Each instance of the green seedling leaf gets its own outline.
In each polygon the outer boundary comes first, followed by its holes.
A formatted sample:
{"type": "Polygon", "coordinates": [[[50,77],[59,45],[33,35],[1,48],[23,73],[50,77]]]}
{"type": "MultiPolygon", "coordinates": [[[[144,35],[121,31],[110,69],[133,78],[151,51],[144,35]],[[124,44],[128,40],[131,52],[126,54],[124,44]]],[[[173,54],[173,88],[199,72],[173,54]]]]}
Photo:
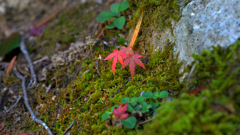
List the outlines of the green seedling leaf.
{"type": "Polygon", "coordinates": [[[150,104],[145,103],[147,102],[143,102],[141,103],[142,107],[141,113],[142,111],[142,113],[149,112],[149,109],[153,106],[150,104]]]}
{"type": "Polygon", "coordinates": [[[146,101],[144,100],[146,99],[142,96],[139,96],[137,100],[139,103],[146,101]]]}
{"type": "Polygon", "coordinates": [[[132,105],[133,106],[137,105],[137,99],[139,98],[135,97],[132,97],[134,98],[131,98],[130,102],[132,105]]]}
{"type": "Polygon", "coordinates": [[[107,111],[106,110],[105,114],[111,115],[112,113],[113,112],[107,111]]]}
{"type": "Polygon", "coordinates": [[[117,15],[112,12],[108,11],[105,11],[101,13],[97,16],[97,20],[100,21],[105,21],[110,19],[115,16],[117,15]]]}
{"type": "Polygon", "coordinates": [[[113,112],[113,110],[116,106],[117,109],[119,106],[120,105],[113,105],[115,106],[111,107],[111,112],[113,112]]]}
{"type": "Polygon", "coordinates": [[[152,105],[152,109],[154,109],[158,107],[159,105],[156,103],[151,101],[150,104],[152,105]]]}
{"type": "Polygon", "coordinates": [[[102,120],[106,120],[111,117],[107,114],[105,112],[102,116],[102,120]]]}
{"type": "Polygon", "coordinates": [[[138,105],[134,107],[134,110],[136,110],[140,111],[141,109],[142,108],[138,105]]]}
{"type": "Polygon", "coordinates": [[[166,91],[161,91],[159,94],[159,98],[164,98],[168,96],[168,92],[166,91]]]}
{"type": "Polygon", "coordinates": [[[120,17],[113,20],[115,21],[113,21],[114,25],[119,29],[122,29],[125,23],[125,17],[123,16],[120,17]]]}
{"type": "Polygon", "coordinates": [[[0,42],[0,56],[3,56],[12,50],[18,47],[19,47],[21,41],[21,37],[19,33],[13,33],[12,35],[7,38],[2,42],[0,42]]]}
{"type": "Polygon", "coordinates": [[[108,29],[116,28],[115,27],[115,26],[113,22],[105,27],[108,29]]]}
{"type": "Polygon", "coordinates": [[[143,106],[147,106],[147,103],[145,102],[141,102],[142,107],[143,106]]]}
{"type": "Polygon", "coordinates": [[[120,13],[120,12],[125,10],[129,8],[129,3],[126,1],[122,1],[124,2],[121,2],[118,8],[118,13],[120,13]]]}
{"type": "Polygon", "coordinates": [[[131,112],[131,113],[135,111],[131,105],[129,103],[127,110],[127,111],[131,112]]]}
{"type": "Polygon", "coordinates": [[[122,120],[122,124],[126,127],[131,129],[135,127],[137,121],[136,118],[131,116],[132,117],[130,117],[126,119],[122,120]]]}
{"type": "Polygon", "coordinates": [[[119,7],[120,4],[112,4],[110,7],[110,11],[116,14],[117,15],[121,12],[118,11],[119,7]]]}
{"type": "Polygon", "coordinates": [[[159,96],[159,92],[157,90],[153,95],[153,99],[157,99],[159,96]]]}
{"type": "Polygon", "coordinates": [[[126,97],[122,99],[122,103],[124,104],[130,101],[130,98],[128,97],[126,97]]]}
{"type": "Polygon", "coordinates": [[[145,92],[141,95],[147,99],[152,98],[153,97],[153,93],[149,91],[147,92],[145,92]]]}

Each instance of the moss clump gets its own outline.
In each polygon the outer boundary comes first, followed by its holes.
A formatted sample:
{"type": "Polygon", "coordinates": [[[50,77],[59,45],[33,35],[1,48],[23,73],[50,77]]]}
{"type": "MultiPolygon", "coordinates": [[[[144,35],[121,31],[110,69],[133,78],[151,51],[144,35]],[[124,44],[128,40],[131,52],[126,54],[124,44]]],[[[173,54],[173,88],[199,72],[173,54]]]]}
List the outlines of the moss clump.
{"type": "Polygon", "coordinates": [[[142,10],[147,12],[144,12],[143,25],[143,27],[150,26],[155,26],[155,28],[160,28],[158,29],[162,30],[166,27],[172,28],[171,27],[171,20],[177,21],[180,19],[181,15],[179,4],[177,0],[131,0],[129,1],[131,9],[135,10],[136,12],[135,17],[134,15],[133,19],[128,22],[128,26],[133,27],[135,27],[136,24],[140,15],[142,10]]]}
{"type": "Polygon", "coordinates": [[[14,76],[9,75],[5,74],[2,76],[3,84],[4,84],[8,86],[9,86],[16,83],[18,84],[22,84],[21,83],[20,79],[14,76]]]}
{"type": "MultiPolygon", "coordinates": [[[[225,95],[229,97],[229,100],[234,101],[235,105],[240,104],[240,84],[238,80],[240,79],[240,70],[239,65],[240,58],[239,54],[240,50],[240,41],[239,39],[236,43],[224,49],[219,46],[215,47],[214,46],[212,51],[208,50],[204,50],[201,55],[197,55],[193,54],[193,58],[195,59],[196,66],[196,70],[193,76],[192,77],[193,83],[197,86],[201,85],[205,85],[209,87],[213,94],[218,97],[221,98],[222,95],[225,95]]],[[[234,106],[239,110],[240,110],[240,106],[234,106]]]]}
{"type": "Polygon", "coordinates": [[[239,64],[240,58],[239,54],[240,50],[240,39],[236,43],[224,49],[219,46],[213,47],[212,51],[208,50],[204,50],[201,55],[192,54],[195,60],[192,64],[196,63],[196,69],[192,77],[192,86],[197,87],[204,85],[208,88],[197,96],[185,94],[182,94],[180,99],[167,103],[162,104],[162,106],[158,110],[159,113],[156,116],[155,120],[151,123],[145,126],[145,129],[142,134],[211,134],[231,134],[236,133],[240,131],[240,125],[239,127],[240,120],[239,116],[240,108],[240,81],[239,83],[240,75],[240,71],[239,64]]]}
{"type": "MultiPolygon", "coordinates": [[[[38,99],[38,102],[46,105],[46,107],[42,107],[40,111],[41,115],[44,116],[44,120],[49,122],[47,123],[53,127],[53,131],[55,131],[59,134],[63,133],[75,118],[76,118],[75,126],[71,129],[71,133],[76,134],[131,134],[129,133],[136,134],[136,130],[131,130],[115,126],[107,129],[104,122],[101,118],[101,115],[106,111],[105,109],[121,103],[122,98],[127,97],[138,97],[142,91],[149,91],[154,92],[169,89],[180,93],[184,85],[177,82],[182,75],[178,73],[181,66],[181,62],[179,63],[177,59],[178,55],[174,59],[173,50],[174,44],[168,42],[163,51],[157,51],[150,58],[149,62],[145,64],[146,69],[142,69],[141,67],[136,67],[135,75],[118,93],[117,91],[126,81],[130,77],[129,68],[125,69],[120,69],[121,65],[116,66],[120,67],[115,70],[116,75],[112,75],[111,67],[112,61],[108,61],[100,60],[98,66],[101,77],[99,77],[94,60],[83,62],[81,66],[81,72],[77,79],[74,83],[69,84],[67,88],[61,90],[61,94],[57,96],[55,100],[52,100],[51,96],[54,96],[54,91],[47,94],[49,95],[41,94],[46,91],[42,91],[37,95],[44,95],[38,99]],[[113,97],[111,96],[115,93],[117,94],[113,97]]],[[[104,59],[112,49],[105,51],[98,52],[104,59]]],[[[171,92],[170,95],[174,96],[171,92]]]]}
{"type": "MultiPolygon", "coordinates": [[[[205,90],[201,95],[197,97],[193,95],[182,94],[180,99],[172,101],[168,103],[163,103],[161,107],[158,109],[158,113],[155,118],[153,122],[144,126],[144,131],[140,134],[147,134],[156,135],[160,134],[164,135],[173,134],[196,134],[194,135],[201,134],[229,134],[236,133],[240,129],[239,122],[240,124],[240,119],[237,114],[230,113],[230,114],[221,110],[221,105],[217,106],[216,103],[216,98],[211,94],[211,90],[205,90]]],[[[233,102],[227,102],[230,104],[233,102]]]]}

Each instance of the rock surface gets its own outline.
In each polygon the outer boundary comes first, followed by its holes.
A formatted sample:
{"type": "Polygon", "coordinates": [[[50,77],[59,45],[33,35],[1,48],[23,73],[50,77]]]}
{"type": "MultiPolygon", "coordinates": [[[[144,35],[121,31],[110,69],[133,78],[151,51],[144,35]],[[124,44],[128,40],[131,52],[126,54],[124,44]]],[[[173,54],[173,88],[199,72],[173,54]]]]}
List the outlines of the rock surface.
{"type": "Polygon", "coordinates": [[[239,0],[193,0],[183,9],[182,13],[182,17],[173,29],[175,38],[176,48],[176,52],[180,51],[179,60],[184,60],[187,62],[184,64],[189,64],[194,60],[191,58],[191,54],[194,53],[200,54],[203,49],[209,49],[213,45],[219,45],[223,47],[226,47],[235,42],[240,36],[240,4],[239,0]]]}

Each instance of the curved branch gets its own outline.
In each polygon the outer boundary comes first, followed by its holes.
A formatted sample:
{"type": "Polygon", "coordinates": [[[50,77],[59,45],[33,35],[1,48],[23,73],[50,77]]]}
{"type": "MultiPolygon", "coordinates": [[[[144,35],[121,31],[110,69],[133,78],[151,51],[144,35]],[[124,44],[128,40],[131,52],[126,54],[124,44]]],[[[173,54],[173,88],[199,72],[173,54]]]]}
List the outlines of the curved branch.
{"type": "Polygon", "coordinates": [[[47,130],[50,135],[53,135],[49,127],[41,120],[37,118],[36,117],[33,112],[29,104],[29,100],[27,96],[26,84],[26,80],[25,77],[24,77],[21,75],[20,74],[16,69],[16,67],[14,67],[13,72],[16,76],[22,80],[22,85],[24,97],[24,102],[31,115],[33,121],[34,121],[40,124],[47,130]]]}

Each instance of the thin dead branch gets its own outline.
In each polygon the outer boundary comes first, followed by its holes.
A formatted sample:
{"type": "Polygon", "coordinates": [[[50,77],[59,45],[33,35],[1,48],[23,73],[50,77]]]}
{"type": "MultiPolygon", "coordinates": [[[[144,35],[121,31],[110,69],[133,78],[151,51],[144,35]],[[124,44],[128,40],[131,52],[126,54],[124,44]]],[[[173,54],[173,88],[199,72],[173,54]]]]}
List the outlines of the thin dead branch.
{"type": "Polygon", "coordinates": [[[154,117],[145,121],[139,122],[138,125],[142,125],[151,121],[154,120],[154,117]]]}
{"type": "Polygon", "coordinates": [[[195,69],[196,63],[192,66],[192,67],[187,79],[186,89],[188,86],[189,81],[191,77],[191,76],[193,73],[195,69]]]}
{"type": "Polygon", "coordinates": [[[32,85],[33,84],[35,87],[37,84],[37,76],[36,76],[32,62],[30,58],[24,42],[24,41],[23,37],[20,44],[20,48],[26,59],[29,65],[31,73],[31,83],[33,81],[32,85]]]}
{"type": "Polygon", "coordinates": [[[73,126],[74,126],[75,120],[76,119],[74,119],[70,126],[68,128],[63,134],[64,135],[70,135],[70,131],[73,126]]]}
{"type": "Polygon", "coordinates": [[[38,123],[44,127],[50,135],[53,135],[49,127],[41,120],[37,118],[36,117],[33,112],[29,104],[29,100],[27,96],[26,82],[26,78],[21,75],[16,69],[16,67],[13,68],[13,73],[19,78],[22,80],[22,85],[24,97],[24,102],[31,115],[33,121],[38,123]]]}
{"type": "Polygon", "coordinates": [[[96,69],[99,76],[101,79],[101,75],[99,69],[99,62],[97,61],[95,62],[96,66],[96,69]]]}
{"type": "Polygon", "coordinates": [[[22,97],[23,96],[19,96],[15,103],[5,112],[7,113],[13,108],[15,107],[22,97]]]}
{"type": "Polygon", "coordinates": [[[114,93],[111,97],[113,98],[116,94],[117,93],[124,87],[122,86],[124,86],[130,81],[131,77],[129,77],[127,81],[118,89],[116,93],[114,93]]]}

